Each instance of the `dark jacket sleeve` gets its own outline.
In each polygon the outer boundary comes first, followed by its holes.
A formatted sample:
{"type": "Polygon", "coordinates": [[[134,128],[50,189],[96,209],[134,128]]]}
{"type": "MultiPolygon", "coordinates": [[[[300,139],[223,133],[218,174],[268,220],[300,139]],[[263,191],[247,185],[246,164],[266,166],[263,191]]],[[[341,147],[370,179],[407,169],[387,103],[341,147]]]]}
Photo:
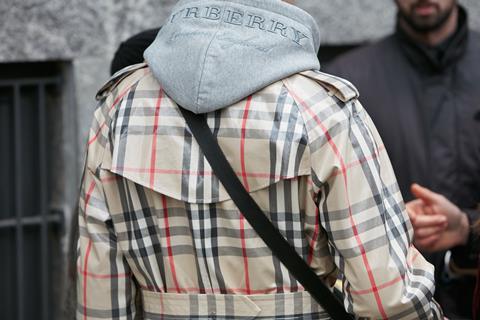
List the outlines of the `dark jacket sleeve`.
{"type": "Polygon", "coordinates": [[[478,255],[480,250],[480,246],[479,242],[480,238],[480,234],[475,229],[473,226],[480,222],[480,212],[475,209],[463,209],[462,211],[466,213],[468,217],[470,226],[471,226],[470,230],[469,237],[467,244],[463,246],[459,246],[452,249],[452,258],[456,266],[463,269],[473,269],[477,267],[478,263],[478,255]]]}

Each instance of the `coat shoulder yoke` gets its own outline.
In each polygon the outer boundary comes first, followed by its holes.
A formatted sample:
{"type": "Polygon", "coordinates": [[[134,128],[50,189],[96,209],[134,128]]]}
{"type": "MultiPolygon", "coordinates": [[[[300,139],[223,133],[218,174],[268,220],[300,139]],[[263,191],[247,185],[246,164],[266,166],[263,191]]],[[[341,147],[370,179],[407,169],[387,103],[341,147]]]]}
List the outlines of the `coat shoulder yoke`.
{"type": "Polygon", "coordinates": [[[136,71],[147,67],[147,63],[140,63],[138,64],[130,65],[118,71],[110,77],[108,81],[103,85],[96,95],[96,100],[100,101],[106,97],[121,81],[136,71]]]}
{"type": "Polygon", "coordinates": [[[335,96],[343,102],[347,102],[351,100],[359,98],[359,92],[353,84],[346,80],[339,77],[335,76],[315,70],[316,71],[311,70],[300,73],[303,75],[317,82],[328,91],[330,95],[335,96]]]}

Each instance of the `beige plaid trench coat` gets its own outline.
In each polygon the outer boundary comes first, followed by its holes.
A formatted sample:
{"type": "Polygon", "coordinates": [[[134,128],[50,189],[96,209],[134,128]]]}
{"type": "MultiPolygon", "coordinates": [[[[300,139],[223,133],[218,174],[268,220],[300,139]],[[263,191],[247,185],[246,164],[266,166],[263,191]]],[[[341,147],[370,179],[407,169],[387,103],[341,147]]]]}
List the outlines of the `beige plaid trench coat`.
{"type": "MultiPolygon", "coordinates": [[[[166,95],[145,63],[121,71],[101,91],[89,136],[79,211],[80,236],[78,244],[78,319],[329,319],[327,315],[279,262],[242,216],[216,177],[186,125],[175,102],[166,95]]],[[[441,312],[432,297],[434,289],[433,268],[412,245],[412,229],[384,146],[372,122],[357,99],[358,93],[350,83],[320,72],[308,71],[284,79],[225,109],[207,114],[208,122],[226,156],[246,188],[278,229],[322,279],[340,277],[346,310],[358,317],[404,319],[441,319],[441,312]]]]}

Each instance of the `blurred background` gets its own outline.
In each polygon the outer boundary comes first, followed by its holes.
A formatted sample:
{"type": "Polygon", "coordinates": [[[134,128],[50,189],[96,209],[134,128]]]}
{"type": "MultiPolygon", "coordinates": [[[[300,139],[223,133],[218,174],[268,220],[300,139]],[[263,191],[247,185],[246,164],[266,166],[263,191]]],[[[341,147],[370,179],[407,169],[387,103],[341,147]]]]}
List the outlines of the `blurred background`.
{"type": "MultiPolygon", "coordinates": [[[[140,31],[162,26],[176,0],[119,0],[115,1],[73,0],[0,0],[0,257],[0,274],[4,275],[0,292],[0,318],[8,320],[39,319],[67,319],[72,317],[75,303],[66,303],[73,295],[70,282],[72,270],[67,268],[71,221],[74,217],[86,137],[95,103],[94,96],[99,87],[108,79],[111,60],[120,43],[140,31]]],[[[369,43],[393,31],[396,11],[392,0],[298,0],[297,5],[313,15],[321,27],[322,45],[319,56],[322,63],[349,49],[369,43]]],[[[480,2],[476,0],[461,1],[469,12],[471,28],[480,31],[480,2]]]]}

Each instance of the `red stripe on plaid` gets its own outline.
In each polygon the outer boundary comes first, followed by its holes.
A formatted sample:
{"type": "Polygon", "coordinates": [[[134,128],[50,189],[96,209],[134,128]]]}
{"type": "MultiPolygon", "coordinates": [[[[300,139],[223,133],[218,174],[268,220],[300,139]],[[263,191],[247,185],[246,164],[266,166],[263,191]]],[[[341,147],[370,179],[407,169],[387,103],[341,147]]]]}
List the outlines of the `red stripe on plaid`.
{"type": "Polygon", "coordinates": [[[246,292],[247,294],[251,294],[250,285],[249,268],[248,259],[246,248],[245,231],[245,223],[243,215],[241,215],[240,218],[240,232],[242,248],[242,253],[244,262],[245,278],[246,292]]]}
{"type": "MultiPolygon", "coordinates": [[[[347,164],[346,167],[348,169],[358,166],[368,161],[375,159],[379,156],[381,152],[385,151],[386,149],[384,145],[380,145],[378,149],[374,154],[367,157],[364,157],[362,158],[347,164]]],[[[343,172],[339,170],[338,170],[333,173],[332,174],[329,178],[331,178],[331,177],[343,174],[343,172]]]]}
{"type": "Polygon", "coordinates": [[[163,94],[163,90],[164,89],[160,88],[158,97],[156,103],[155,111],[154,124],[153,130],[152,149],[151,153],[150,174],[150,188],[153,188],[155,180],[155,176],[156,156],[157,136],[159,117],[161,105],[163,94]]]}
{"type": "MultiPolygon", "coordinates": [[[[88,262],[91,250],[92,244],[92,240],[90,239],[88,243],[85,255],[84,267],[83,280],[83,292],[84,320],[88,319],[87,318],[87,275],[86,273],[88,269],[88,262]]],[[[85,221],[87,224],[87,208],[93,191],[95,186],[95,181],[92,181],[88,189],[85,199],[84,207],[85,221]]]]}
{"type": "Polygon", "coordinates": [[[318,238],[319,234],[319,228],[320,230],[319,223],[320,218],[319,215],[319,210],[317,206],[315,216],[315,225],[314,232],[311,239],[310,244],[309,252],[307,260],[307,262],[310,266],[311,265],[313,258],[313,251],[315,247],[315,244],[318,238]]]}
{"type": "Polygon", "coordinates": [[[105,127],[106,123],[104,122],[99,128],[93,137],[87,142],[87,146],[91,145],[94,141],[95,142],[99,135],[102,129],[105,127]]]}
{"type": "MultiPolygon", "coordinates": [[[[83,308],[84,320],[88,319],[87,318],[87,276],[86,271],[84,271],[83,276],[83,308]]],[[[92,244],[92,240],[89,240],[86,251],[84,265],[84,270],[87,270],[88,266],[89,255],[90,255],[92,244]]]]}
{"type": "Polygon", "coordinates": [[[247,178],[246,172],[245,155],[246,125],[248,117],[250,107],[252,99],[252,95],[247,98],[245,109],[244,111],[242,124],[241,131],[241,139],[240,143],[241,143],[240,149],[241,159],[241,165],[242,175],[244,186],[247,191],[249,191],[248,179],[247,178]]]}
{"type": "Polygon", "coordinates": [[[114,279],[127,278],[131,276],[132,275],[131,273],[123,274],[97,274],[85,271],[79,266],[78,267],[78,272],[81,274],[90,278],[99,279],[114,279]]]}
{"type": "MultiPolygon", "coordinates": [[[[110,109],[111,110],[118,104],[129,91],[133,88],[134,84],[132,84],[132,85],[125,89],[114,101],[110,109]]],[[[106,126],[106,122],[103,122],[93,137],[87,142],[87,146],[91,145],[98,137],[101,132],[102,129],[106,126]]]]}
{"type": "Polygon", "coordinates": [[[167,246],[168,255],[172,276],[175,287],[177,293],[180,293],[180,287],[178,283],[173,255],[173,253],[171,243],[171,237],[169,225],[168,213],[167,200],[165,195],[162,195],[162,202],[164,213],[164,220],[166,236],[167,246]]]}
{"type": "MultiPolygon", "coordinates": [[[[378,290],[370,264],[367,257],[365,248],[359,236],[358,230],[354,221],[350,202],[348,192],[346,192],[346,200],[349,212],[349,218],[353,233],[361,253],[363,262],[366,270],[377,305],[379,311],[384,319],[388,319],[380,296],[378,290]]],[[[344,182],[345,189],[349,188],[346,175],[347,168],[339,150],[332,138],[328,130],[316,113],[311,110],[309,105],[304,102],[296,93],[288,88],[289,92],[293,97],[315,121],[324,134],[336,158],[339,160],[344,182]]]]}
{"type": "MultiPolygon", "coordinates": [[[[378,290],[381,290],[389,287],[401,281],[405,278],[405,275],[401,275],[394,279],[378,286],[378,290]]],[[[370,288],[371,289],[361,290],[352,290],[349,292],[353,295],[360,295],[371,294],[373,290],[370,288]]]]}
{"type": "MultiPolygon", "coordinates": [[[[152,170],[151,168],[136,168],[120,166],[115,166],[110,169],[116,172],[124,172],[143,173],[147,173],[154,172],[155,174],[176,175],[206,176],[211,176],[214,174],[213,171],[196,171],[192,170],[170,169],[164,169],[156,168],[152,170]]],[[[287,179],[294,180],[298,180],[298,176],[293,177],[289,176],[281,175],[273,175],[269,173],[253,172],[236,172],[237,176],[241,177],[245,176],[251,178],[259,178],[270,179],[283,180],[287,179]]]]}
{"type": "MultiPolygon", "coordinates": [[[[278,287],[263,289],[250,289],[251,294],[269,294],[282,293],[301,292],[305,290],[302,286],[293,287],[289,287],[285,286],[286,287],[278,287]]],[[[226,290],[227,294],[247,294],[247,289],[243,288],[230,288],[226,289],[212,288],[211,291],[214,294],[223,294],[226,290]]],[[[189,288],[184,288],[180,288],[181,293],[188,294],[204,294],[206,289],[196,288],[191,287],[189,288]]],[[[159,292],[156,287],[150,286],[145,286],[141,285],[141,289],[155,292],[159,292]]],[[[170,291],[176,290],[176,288],[166,288],[167,292],[170,291]]]]}
{"type": "MultiPolygon", "coordinates": [[[[240,153],[241,159],[242,177],[244,186],[247,191],[249,191],[248,178],[247,180],[245,161],[245,148],[246,126],[250,106],[251,104],[252,96],[248,96],[243,116],[242,126],[241,130],[240,153]]],[[[246,293],[251,294],[250,284],[249,269],[248,258],[246,250],[245,229],[245,219],[242,213],[240,219],[240,232],[242,248],[242,253],[244,262],[246,293]]]]}
{"type": "Polygon", "coordinates": [[[153,172],[156,174],[186,175],[199,176],[212,176],[214,171],[195,171],[191,170],[169,169],[163,169],[157,168],[153,169],[149,168],[136,168],[120,166],[116,166],[111,168],[116,172],[121,172],[144,173],[148,173],[153,172]]]}
{"type": "Polygon", "coordinates": [[[86,214],[89,201],[90,201],[91,195],[92,194],[95,187],[95,181],[93,180],[90,184],[86,194],[85,197],[84,209],[85,219],[87,216],[87,214],[86,214]]]}
{"type": "Polygon", "coordinates": [[[161,319],[163,320],[164,318],[164,302],[163,295],[160,295],[160,303],[161,315],[161,319]]]}
{"type": "Polygon", "coordinates": [[[411,259],[407,259],[407,265],[410,269],[411,268],[416,260],[420,254],[420,253],[413,245],[413,243],[410,248],[413,250],[415,250],[415,254],[413,255],[411,259]]]}
{"type": "MultiPolygon", "coordinates": [[[[392,280],[380,285],[378,285],[378,289],[381,290],[387,288],[396,283],[404,279],[405,278],[405,274],[403,274],[392,280]]],[[[412,258],[407,260],[407,265],[410,269],[411,268],[413,264],[420,254],[412,245],[411,248],[416,251],[412,258]]],[[[354,295],[363,295],[367,294],[372,293],[373,290],[370,288],[371,289],[359,290],[353,290],[349,292],[354,295]]]]}

